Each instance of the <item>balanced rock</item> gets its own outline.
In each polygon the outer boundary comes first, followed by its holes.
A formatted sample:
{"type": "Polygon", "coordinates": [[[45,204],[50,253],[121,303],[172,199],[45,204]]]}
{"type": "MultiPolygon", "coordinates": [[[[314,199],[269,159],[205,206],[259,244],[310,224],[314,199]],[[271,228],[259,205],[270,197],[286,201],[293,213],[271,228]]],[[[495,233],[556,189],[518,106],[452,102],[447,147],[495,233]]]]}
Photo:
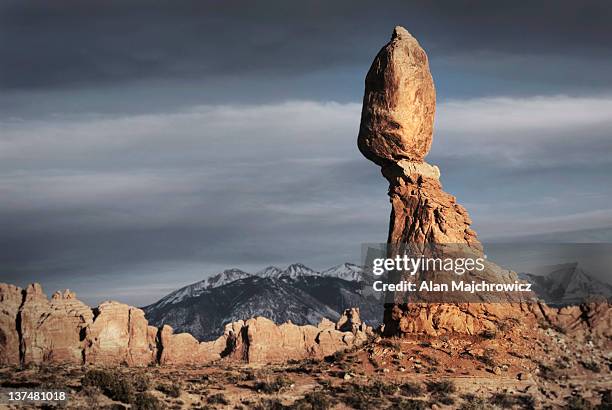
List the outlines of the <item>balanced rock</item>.
{"type": "Polygon", "coordinates": [[[435,108],[435,91],[427,56],[417,41],[405,28],[397,26],[394,30],[391,40],[380,50],[367,74],[365,81],[365,90],[358,141],[358,146],[363,155],[381,166],[404,159],[420,162],[427,154],[431,146],[435,108]]]}
{"type": "MultiPolygon", "coordinates": [[[[377,55],[366,77],[361,123],[358,138],[358,146],[364,156],[382,167],[382,173],[389,183],[389,194],[392,207],[387,245],[388,257],[404,254],[460,258],[464,257],[484,258],[484,252],[475,232],[470,226],[472,222],[466,209],[457,202],[454,196],[444,191],[440,182],[440,169],[423,161],[432,143],[433,120],[435,109],[435,92],[426,54],[415,39],[404,28],[396,27],[391,40],[377,55]]],[[[447,304],[437,304],[425,291],[409,301],[406,292],[388,292],[385,302],[384,333],[390,335],[409,333],[438,334],[452,332],[474,334],[488,329],[498,321],[500,314],[490,314],[496,307],[486,307],[473,311],[468,302],[475,302],[473,297],[462,292],[453,295],[447,304]],[[427,302],[430,304],[419,304],[414,302],[427,302]]],[[[472,280],[499,283],[512,283],[517,279],[516,275],[488,261],[484,272],[466,272],[462,279],[468,283],[472,280]]],[[[455,274],[443,271],[419,272],[417,280],[450,283],[455,274]]],[[[478,295],[480,302],[502,301],[523,302],[521,298],[506,293],[498,295],[478,295]]],[[[515,306],[506,305],[502,317],[521,315],[521,310],[515,306]]],[[[408,272],[394,272],[396,281],[413,279],[408,272]]]]}

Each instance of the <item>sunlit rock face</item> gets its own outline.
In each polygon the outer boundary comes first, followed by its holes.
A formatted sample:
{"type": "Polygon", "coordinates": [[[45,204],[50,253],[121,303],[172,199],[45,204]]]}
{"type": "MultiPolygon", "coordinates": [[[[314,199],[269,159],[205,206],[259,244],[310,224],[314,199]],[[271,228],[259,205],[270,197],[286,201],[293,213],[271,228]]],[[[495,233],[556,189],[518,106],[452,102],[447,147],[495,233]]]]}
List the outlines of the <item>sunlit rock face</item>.
{"type": "MultiPolygon", "coordinates": [[[[389,256],[400,254],[407,248],[436,253],[442,252],[444,257],[483,256],[483,250],[476,233],[471,227],[472,221],[466,209],[457,202],[454,196],[444,191],[440,182],[440,169],[423,161],[432,145],[435,104],[435,90],[426,54],[415,38],[402,27],[396,27],[389,42],[377,54],[366,77],[361,121],[358,139],[358,147],[364,156],[381,167],[382,174],[389,182],[389,198],[392,206],[387,243],[389,256]]],[[[503,301],[513,302],[514,306],[507,304],[495,306],[465,306],[471,296],[458,292],[452,296],[453,303],[435,305],[427,292],[407,301],[405,292],[387,293],[384,320],[385,334],[419,333],[438,334],[452,332],[473,334],[495,327],[497,322],[522,315],[521,309],[517,308],[515,296],[508,294],[482,295],[482,302],[503,301]],[[430,302],[424,304],[414,302],[430,302]]],[[[500,268],[489,261],[484,272],[467,272],[461,279],[468,281],[474,280],[492,283],[513,283],[517,278],[516,274],[500,268]]],[[[448,282],[454,279],[452,272],[419,272],[418,280],[427,281],[431,280],[448,282]]],[[[394,272],[395,280],[412,280],[406,272],[394,272]]]]}
{"type": "Polygon", "coordinates": [[[422,161],[431,148],[435,108],[435,90],[426,54],[417,41],[405,28],[397,26],[394,30],[390,42],[382,48],[374,60],[366,77],[361,122],[358,140],[358,145],[363,155],[381,166],[404,159],[415,161],[422,161]]]}

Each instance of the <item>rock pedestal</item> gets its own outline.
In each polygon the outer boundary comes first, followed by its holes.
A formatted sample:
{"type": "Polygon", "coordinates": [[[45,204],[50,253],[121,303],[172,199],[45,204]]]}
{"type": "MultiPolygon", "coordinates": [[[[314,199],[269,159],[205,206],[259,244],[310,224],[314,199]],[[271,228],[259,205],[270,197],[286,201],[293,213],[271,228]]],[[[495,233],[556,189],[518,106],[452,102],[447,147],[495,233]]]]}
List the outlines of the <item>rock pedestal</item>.
{"type": "MultiPolygon", "coordinates": [[[[392,207],[388,238],[388,256],[393,257],[407,247],[434,252],[443,247],[454,247],[455,256],[468,254],[474,257],[483,256],[483,250],[476,233],[470,226],[472,222],[465,208],[456,202],[456,198],[444,191],[439,180],[440,174],[438,167],[426,163],[424,159],[431,148],[435,107],[435,91],[426,53],[415,39],[403,27],[396,27],[389,43],[382,48],[374,60],[366,78],[362,114],[358,140],[358,146],[363,155],[380,166],[384,177],[389,181],[389,194],[392,207]]],[[[387,295],[384,320],[385,334],[419,333],[436,334],[454,332],[473,334],[491,327],[521,310],[507,303],[504,307],[490,305],[478,307],[472,306],[457,293],[455,304],[407,303],[405,291],[387,295]]],[[[471,272],[460,278],[465,281],[476,280],[512,283],[517,277],[513,274],[488,262],[486,270],[475,275],[471,272]]],[[[443,272],[425,273],[417,279],[424,281],[438,279],[443,272]]],[[[411,280],[407,273],[397,272],[397,280],[411,280]]]]}

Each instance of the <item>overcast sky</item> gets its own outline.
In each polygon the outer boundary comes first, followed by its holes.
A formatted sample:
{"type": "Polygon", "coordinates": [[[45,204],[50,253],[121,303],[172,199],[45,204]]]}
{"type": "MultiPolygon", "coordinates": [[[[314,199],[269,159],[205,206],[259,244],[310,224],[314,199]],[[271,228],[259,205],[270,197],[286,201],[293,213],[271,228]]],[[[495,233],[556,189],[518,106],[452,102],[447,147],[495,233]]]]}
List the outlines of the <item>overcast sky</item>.
{"type": "Polygon", "coordinates": [[[49,293],[68,286],[89,304],[112,298],[141,306],[174,289],[231,266],[253,271],[268,266],[301,262],[318,270],[347,261],[359,262],[361,243],[386,241],[389,211],[387,185],[377,167],[359,155],[356,145],[364,77],[375,54],[388,40],[394,25],[404,25],[428,52],[438,98],[433,147],[427,161],[441,166],[443,187],[467,207],[483,239],[612,227],[612,49],[612,6],[607,2],[468,2],[437,2],[283,1],[11,1],[0,2],[0,280],[22,285],[39,280],[49,293]]]}

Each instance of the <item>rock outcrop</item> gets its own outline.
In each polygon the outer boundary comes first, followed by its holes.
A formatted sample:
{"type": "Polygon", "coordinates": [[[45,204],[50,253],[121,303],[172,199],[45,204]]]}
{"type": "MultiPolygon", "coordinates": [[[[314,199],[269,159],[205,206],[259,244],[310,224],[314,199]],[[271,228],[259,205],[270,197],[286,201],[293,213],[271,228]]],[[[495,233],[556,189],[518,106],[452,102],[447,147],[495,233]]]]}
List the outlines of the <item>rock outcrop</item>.
{"type": "Polygon", "coordinates": [[[529,310],[542,324],[551,326],[579,340],[595,340],[612,341],[612,306],[608,303],[585,303],[580,305],[568,306],[557,308],[550,307],[543,303],[533,304],[529,305],[529,310]]]}
{"type": "Polygon", "coordinates": [[[394,30],[391,40],[377,55],[366,77],[361,123],[358,141],[359,148],[366,157],[382,166],[404,159],[421,161],[429,151],[431,145],[435,108],[435,91],[427,56],[417,41],[405,28],[397,26],[394,30]]]}
{"type": "MultiPolygon", "coordinates": [[[[458,254],[481,257],[485,254],[476,233],[470,226],[472,222],[466,209],[456,202],[456,198],[443,190],[439,180],[440,169],[423,161],[432,143],[433,119],[435,108],[435,92],[426,54],[415,39],[403,27],[396,27],[390,41],[378,53],[366,77],[358,146],[363,155],[380,166],[383,176],[388,180],[390,201],[392,206],[387,244],[387,255],[393,257],[414,246],[421,254],[441,252],[446,256],[458,254]]],[[[452,301],[429,300],[427,295],[410,296],[410,301],[405,292],[389,292],[385,301],[384,334],[391,335],[418,333],[437,335],[448,333],[477,334],[492,329],[510,319],[538,321],[544,320],[569,329],[587,326],[591,330],[595,329],[576,306],[574,310],[554,312],[535,303],[525,306],[525,300],[535,300],[534,294],[523,299],[509,293],[493,295],[478,293],[479,300],[474,300],[472,296],[452,295],[452,301]]],[[[513,283],[519,279],[516,274],[487,261],[485,270],[480,272],[468,272],[460,278],[468,283],[473,280],[497,283],[513,283]]],[[[447,272],[435,271],[431,272],[419,272],[416,279],[424,281],[433,280],[441,282],[447,272]]],[[[393,272],[396,281],[413,281],[408,272],[393,272]]],[[[604,304],[599,309],[605,310],[609,320],[609,304],[604,304]]]]}
{"type": "Polygon", "coordinates": [[[83,358],[83,331],[91,324],[93,317],[91,309],[75,298],[75,294],[67,290],[62,293],[56,292],[49,301],[39,284],[31,284],[25,290],[24,300],[19,311],[19,319],[21,339],[21,360],[25,364],[45,362],[58,363],[81,363],[83,358]]]}
{"type": "Polygon", "coordinates": [[[0,284],[0,365],[16,365],[20,363],[20,325],[18,319],[19,309],[23,301],[22,289],[16,286],[4,284],[0,284]]]}
{"type": "Polygon", "coordinates": [[[92,323],[86,328],[85,335],[84,357],[85,363],[104,363],[110,365],[118,365],[123,364],[131,366],[145,366],[156,361],[157,349],[156,341],[157,333],[157,328],[150,326],[144,316],[144,312],[140,309],[116,302],[110,301],[102,303],[95,311],[96,315],[92,323]]]}
{"type": "Polygon", "coordinates": [[[6,284],[0,284],[0,365],[20,365],[54,363],[89,364],[107,366],[145,366],[153,364],[170,365],[192,365],[205,364],[222,359],[250,363],[269,363],[308,358],[321,358],[337,351],[362,344],[373,331],[360,321],[358,309],[350,309],[344,312],[340,323],[323,320],[319,326],[299,326],[289,322],[278,325],[263,316],[227,324],[223,335],[214,341],[200,342],[188,333],[175,334],[170,326],[165,325],[160,328],[149,325],[142,310],[122,303],[108,301],[93,309],[80,302],[72,291],[56,292],[49,301],[39,284],[31,284],[25,289],[6,284]]]}

